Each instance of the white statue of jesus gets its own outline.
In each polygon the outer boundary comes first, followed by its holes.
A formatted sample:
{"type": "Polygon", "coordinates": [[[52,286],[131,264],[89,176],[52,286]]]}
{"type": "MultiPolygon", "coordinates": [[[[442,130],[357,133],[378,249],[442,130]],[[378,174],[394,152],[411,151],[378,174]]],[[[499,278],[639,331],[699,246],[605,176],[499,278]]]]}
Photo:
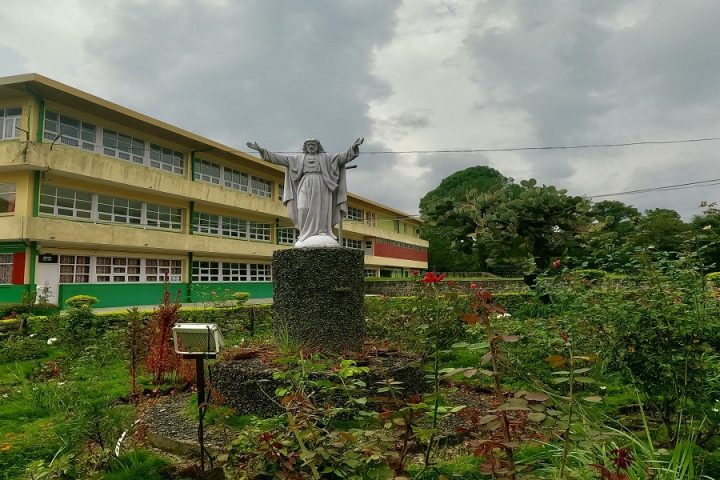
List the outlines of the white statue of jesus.
{"type": "Polygon", "coordinates": [[[283,166],[287,169],[285,177],[283,201],[287,208],[289,216],[300,233],[294,247],[338,247],[337,238],[331,230],[347,212],[347,190],[344,166],[359,155],[359,147],[365,138],[358,138],[348,150],[342,153],[327,154],[318,139],[308,139],[303,143],[303,154],[291,155],[284,155],[271,152],[261,147],[256,142],[247,142],[248,147],[259,152],[263,160],[283,166]]]}

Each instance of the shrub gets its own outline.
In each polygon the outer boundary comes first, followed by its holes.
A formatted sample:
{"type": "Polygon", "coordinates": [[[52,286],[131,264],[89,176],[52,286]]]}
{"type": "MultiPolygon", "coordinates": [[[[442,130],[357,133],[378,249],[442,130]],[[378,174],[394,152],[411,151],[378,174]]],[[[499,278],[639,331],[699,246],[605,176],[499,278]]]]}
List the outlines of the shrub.
{"type": "Polygon", "coordinates": [[[708,274],[707,274],[705,278],[711,286],[716,287],[720,287],[720,272],[713,272],[708,274]]]}
{"type": "Polygon", "coordinates": [[[0,363],[3,363],[41,358],[47,354],[48,348],[47,342],[38,338],[22,336],[10,336],[0,343],[0,363]]]}
{"type": "Polygon", "coordinates": [[[146,365],[153,377],[152,382],[156,385],[164,383],[166,374],[175,370],[178,364],[178,359],[174,352],[171,340],[171,334],[172,328],[179,319],[178,312],[180,308],[179,299],[180,293],[178,292],[175,301],[171,303],[169,289],[166,284],[161,303],[155,310],[150,318],[147,331],[149,339],[146,360],[146,365]]]}
{"type": "Polygon", "coordinates": [[[242,305],[248,301],[251,295],[247,292],[234,292],[233,297],[237,302],[238,305],[242,305]]]}
{"type": "Polygon", "coordinates": [[[68,298],[65,302],[68,307],[72,308],[91,307],[99,301],[98,298],[88,295],[75,295],[75,296],[68,298]]]}
{"type": "Polygon", "coordinates": [[[90,306],[98,300],[96,298],[84,295],[79,295],[69,298],[66,302],[69,307],[65,313],[61,317],[61,334],[64,340],[72,352],[76,353],[84,348],[84,345],[104,331],[105,325],[96,323],[96,318],[90,306]]]}

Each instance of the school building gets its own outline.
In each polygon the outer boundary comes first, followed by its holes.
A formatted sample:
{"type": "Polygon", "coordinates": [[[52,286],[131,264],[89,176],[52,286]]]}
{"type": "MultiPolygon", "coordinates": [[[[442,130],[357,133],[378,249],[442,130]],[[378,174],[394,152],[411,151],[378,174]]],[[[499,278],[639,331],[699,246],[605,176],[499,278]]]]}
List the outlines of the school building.
{"type": "MultiPolygon", "coordinates": [[[[281,201],[284,170],[253,156],[34,73],[0,78],[0,302],[19,302],[25,292],[36,289],[55,304],[80,293],[99,297],[99,306],[158,304],[166,280],[174,291],[180,291],[182,302],[200,302],[229,297],[230,292],[247,291],[255,298],[272,297],[272,252],[291,247],[297,234],[281,201]]],[[[427,268],[427,242],[419,238],[420,222],[403,212],[350,193],[347,217],[342,224],[343,245],[365,251],[366,276],[404,276],[411,270],[427,268]]]]}

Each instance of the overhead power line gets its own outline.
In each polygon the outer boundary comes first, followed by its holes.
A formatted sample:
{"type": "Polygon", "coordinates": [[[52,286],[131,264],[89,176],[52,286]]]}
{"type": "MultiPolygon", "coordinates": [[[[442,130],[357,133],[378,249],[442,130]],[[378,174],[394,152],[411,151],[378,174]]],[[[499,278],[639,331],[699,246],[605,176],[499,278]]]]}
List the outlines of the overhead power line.
{"type": "Polygon", "coordinates": [[[720,178],[704,180],[654,187],[650,187],[641,189],[602,194],[592,195],[586,196],[589,198],[599,198],[624,195],[638,194],[665,191],[681,190],[686,189],[720,185],[720,178]]]}
{"type": "MultiPolygon", "coordinates": [[[[441,153],[481,153],[504,152],[527,151],[584,149],[595,148],[606,148],[648,145],[695,143],[713,141],[719,141],[720,137],[703,137],[705,138],[682,139],[658,140],[617,143],[586,144],[572,145],[535,146],[492,148],[443,149],[435,150],[417,150],[395,151],[390,150],[384,151],[361,151],[362,154],[418,154],[441,153]]],[[[300,152],[283,151],[275,153],[290,154],[295,154],[300,152]]],[[[243,153],[253,153],[250,151],[240,151],[243,153]]]]}

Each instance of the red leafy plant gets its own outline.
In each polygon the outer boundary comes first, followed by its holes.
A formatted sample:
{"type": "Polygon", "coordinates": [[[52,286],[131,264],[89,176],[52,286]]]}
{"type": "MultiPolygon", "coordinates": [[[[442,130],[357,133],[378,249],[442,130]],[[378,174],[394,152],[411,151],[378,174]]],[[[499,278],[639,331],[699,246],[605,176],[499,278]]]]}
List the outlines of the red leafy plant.
{"type": "Polygon", "coordinates": [[[613,472],[605,466],[600,464],[592,464],[591,466],[599,472],[603,480],[628,480],[629,478],[628,474],[626,473],[628,468],[633,464],[634,460],[632,453],[629,447],[621,447],[611,451],[612,456],[611,461],[615,466],[615,471],[613,472]]]}
{"type": "Polygon", "coordinates": [[[156,385],[162,384],[167,374],[175,371],[179,363],[179,359],[174,351],[171,339],[172,329],[178,319],[178,312],[180,308],[179,300],[180,292],[178,291],[175,301],[171,301],[170,293],[166,283],[161,303],[154,311],[150,318],[148,326],[148,350],[146,358],[146,366],[153,376],[152,382],[156,385]]]}

